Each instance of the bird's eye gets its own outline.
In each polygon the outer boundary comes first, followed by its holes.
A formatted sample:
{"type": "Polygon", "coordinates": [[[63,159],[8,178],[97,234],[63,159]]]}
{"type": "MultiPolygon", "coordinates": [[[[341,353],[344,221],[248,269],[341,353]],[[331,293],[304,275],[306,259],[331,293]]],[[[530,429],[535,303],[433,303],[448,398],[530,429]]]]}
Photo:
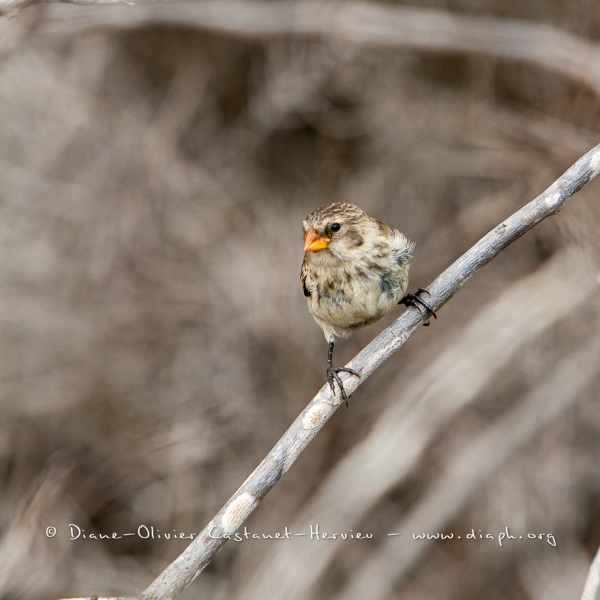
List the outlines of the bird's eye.
{"type": "Polygon", "coordinates": [[[333,223],[330,228],[333,233],[337,232],[341,229],[341,225],[340,224],[336,222],[337,223],[333,223]]]}

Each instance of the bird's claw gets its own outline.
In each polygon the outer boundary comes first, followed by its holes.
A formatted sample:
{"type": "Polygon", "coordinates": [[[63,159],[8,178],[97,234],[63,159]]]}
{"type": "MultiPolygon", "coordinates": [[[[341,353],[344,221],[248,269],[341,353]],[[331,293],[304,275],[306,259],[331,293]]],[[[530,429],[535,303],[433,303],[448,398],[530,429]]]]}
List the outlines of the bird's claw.
{"type": "Polygon", "coordinates": [[[416,293],[407,293],[399,302],[407,307],[411,306],[416,308],[423,314],[422,308],[424,308],[428,318],[424,325],[425,326],[429,326],[429,317],[433,315],[433,319],[437,319],[437,314],[427,302],[422,299],[421,295],[424,294],[431,296],[430,292],[427,289],[419,288],[416,293]]]}
{"type": "Polygon", "coordinates": [[[348,396],[346,392],[340,377],[339,377],[338,373],[342,372],[346,372],[356,376],[360,379],[360,374],[354,370],[350,368],[346,367],[334,367],[330,365],[327,368],[327,379],[330,386],[333,394],[335,395],[335,383],[337,383],[340,389],[341,395],[347,406],[348,406],[348,396]]]}

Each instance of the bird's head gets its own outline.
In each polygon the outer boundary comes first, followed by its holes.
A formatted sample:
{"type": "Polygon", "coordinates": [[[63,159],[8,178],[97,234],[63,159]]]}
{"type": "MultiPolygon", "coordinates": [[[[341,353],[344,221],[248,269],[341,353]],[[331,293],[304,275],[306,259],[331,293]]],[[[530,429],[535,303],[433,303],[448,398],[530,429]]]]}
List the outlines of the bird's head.
{"type": "Polygon", "coordinates": [[[346,203],[332,203],[320,207],[307,216],[303,223],[304,233],[304,249],[308,257],[310,253],[314,253],[324,260],[326,256],[343,260],[351,257],[353,253],[362,249],[364,245],[368,245],[371,234],[383,224],[370,217],[363,211],[354,205],[346,203]]]}

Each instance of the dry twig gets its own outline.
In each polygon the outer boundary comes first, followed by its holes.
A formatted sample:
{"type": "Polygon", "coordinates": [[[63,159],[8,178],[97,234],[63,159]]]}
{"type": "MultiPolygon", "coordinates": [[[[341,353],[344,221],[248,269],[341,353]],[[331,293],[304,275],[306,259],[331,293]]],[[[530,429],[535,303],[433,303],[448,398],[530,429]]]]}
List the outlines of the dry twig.
{"type": "MultiPolygon", "coordinates": [[[[390,491],[405,483],[421,462],[426,451],[460,412],[477,401],[520,349],[550,330],[574,311],[582,310],[597,291],[597,283],[591,278],[584,279],[579,268],[580,256],[575,250],[566,250],[557,254],[534,273],[520,279],[475,314],[466,328],[449,343],[440,343],[444,350],[410,380],[389,385],[395,396],[402,395],[402,402],[392,401],[373,426],[368,436],[349,451],[330,472],[318,491],[303,507],[289,527],[290,531],[307,531],[312,523],[326,523],[329,531],[356,531],[360,523],[390,491]],[[570,288],[569,302],[544,305],[545,299],[559,297],[570,288]],[[515,307],[536,306],[535,319],[529,310],[515,311],[515,307]],[[499,323],[504,324],[492,339],[486,334],[499,323]]],[[[401,523],[389,528],[400,533],[400,539],[407,539],[410,532],[426,528],[439,531],[489,478],[510,453],[528,441],[555,413],[576,400],[569,394],[555,396],[557,406],[552,406],[540,417],[527,398],[506,418],[473,444],[477,449],[465,448],[463,458],[445,468],[446,474],[401,523]],[[503,438],[502,450],[485,451],[482,444],[492,445],[503,438]],[[457,471],[469,476],[456,477],[457,471]]],[[[274,547],[236,600],[259,600],[267,595],[272,599],[301,600],[314,597],[316,587],[331,565],[341,546],[333,544],[315,544],[306,538],[298,538],[294,544],[274,547]],[[272,589],[272,581],[280,581],[276,591],[272,589]]],[[[388,585],[390,577],[399,578],[416,563],[425,550],[425,543],[399,546],[395,537],[380,548],[360,569],[353,571],[350,588],[340,594],[373,598],[388,585]]],[[[575,389],[596,374],[597,368],[578,375],[577,386],[563,378],[562,383],[575,389]]],[[[598,353],[589,355],[590,360],[597,361],[598,353]]],[[[539,402],[541,397],[534,393],[532,401],[539,402]]]]}
{"type": "MultiPolygon", "coordinates": [[[[261,463],[188,547],[140,596],[143,600],[157,600],[175,597],[197,577],[231,536],[235,533],[268,492],[292,465],[303,450],[334,413],[341,401],[340,396],[332,397],[329,387],[325,384],[261,463]]],[[[480,269],[506,247],[547,217],[556,213],[565,202],[600,172],[600,144],[582,157],[544,192],[492,230],[456,261],[428,287],[432,308],[438,310],[480,269]]],[[[347,365],[362,374],[360,380],[349,376],[343,384],[350,394],[402,345],[426,319],[417,309],[407,311],[378,336],[347,365]]]]}

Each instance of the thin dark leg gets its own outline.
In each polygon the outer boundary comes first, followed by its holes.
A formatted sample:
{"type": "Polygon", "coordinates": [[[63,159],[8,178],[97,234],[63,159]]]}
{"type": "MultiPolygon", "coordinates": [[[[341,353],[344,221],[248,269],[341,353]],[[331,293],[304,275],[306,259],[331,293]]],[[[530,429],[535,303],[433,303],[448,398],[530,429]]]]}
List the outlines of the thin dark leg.
{"type": "MultiPolygon", "coordinates": [[[[407,307],[412,306],[416,308],[421,312],[423,307],[426,313],[436,319],[437,319],[437,315],[430,305],[422,299],[421,295],[424,294],[430,295],[429,291],[420,287],[416,293],[407,293],[398,303],[406,306],[407,307]]],[[[424,325],[425,326],[429,326],[429,318],[424,325]]]]}
{"type": "Polygon", "coordinates": [[[337,383],[340,389],[342,398],[348,407],[348,403],[347,401],[348,397],[338,373],[343,372],[347,372],[360,378],[360,375],[353,369],[345,367],[333,367],[333,350],[335,343],[333,339],[330,339],[328,345],[327,374],[327,379],[333,393],[335,396],[335,383],[337,383]]]}

